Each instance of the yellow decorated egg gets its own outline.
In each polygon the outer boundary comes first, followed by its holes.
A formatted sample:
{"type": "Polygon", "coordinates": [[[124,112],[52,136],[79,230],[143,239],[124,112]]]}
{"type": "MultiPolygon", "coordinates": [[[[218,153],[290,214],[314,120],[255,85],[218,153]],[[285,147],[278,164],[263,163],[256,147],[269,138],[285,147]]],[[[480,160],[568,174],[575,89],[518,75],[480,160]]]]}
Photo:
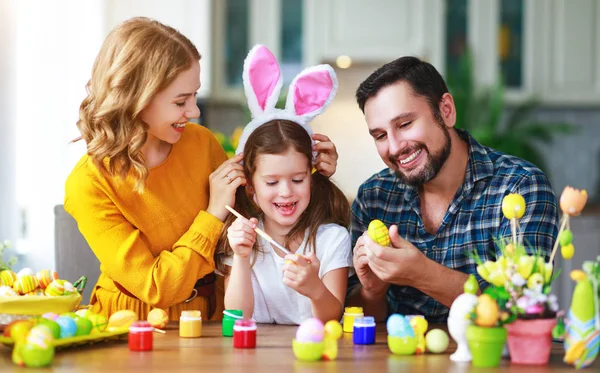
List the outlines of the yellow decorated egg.
{"type": "Polygon", "coordinates": [[[53,281],[49,284],[48,285],[45,290],[45,294],[48,296],[60,296],[64,295],[65,291],[65,285],[64,287],[65,280],[58,279],[53,281]]]}
{"type": "Polygon", "coordinates": [[[24,275],[16,280],[13,285],[13,289],[18,293],[22,295],[34,291],[38,286],[38,282],[37,278],[33,275],[24,275]]]}
{"type": "Polygon", "coordinates": [[[0,271],[0,283],[3,285],[11,287],[13,286],[14,282],[17,278],[16,274],[12,271],[9,269],[4,270],[0,271]]]}
{"type": "Polygon", "coordinates": [[[53,281],[59,279],[58,275],[56,271],[47,270],[43,270],[38,272],[37,272],[36,276],[38,280],[40,288],[44,289],[53,281]]]}
{"type": "Polygon", "coordinates": [[[121,310],[112,314],[109,318],[108,323],[107,330],[111,331],[116,329],[120,329],[127,328],[134,322],[138,320],[137,314],[133,311],[129,310],[121,310]]]}
{"type": "Polygon", "coordinates": [[[502,211],[505,217],[510,220],[514,218],[519,219],[524,215],[525,211],[525,201],[523,197],[518,194],[512,193],[505,196],[502,201],[502,211]]]}
{"type": "Polygon", "coordinates": [[[164,329],[167,325],[169,321],[169,316],[165,310],[159,308],[155,308],[148,313],[147,320],[151,325],[152,327],[160,329],[164,329]]]}
{"type": "Polygon", "coordinates": [[[390,240],[389,233],[388,229],[382,221],[376,219],[371,221],[368,227],[368,236],[380,245],[383,246],[390,246],[390,240]]]}

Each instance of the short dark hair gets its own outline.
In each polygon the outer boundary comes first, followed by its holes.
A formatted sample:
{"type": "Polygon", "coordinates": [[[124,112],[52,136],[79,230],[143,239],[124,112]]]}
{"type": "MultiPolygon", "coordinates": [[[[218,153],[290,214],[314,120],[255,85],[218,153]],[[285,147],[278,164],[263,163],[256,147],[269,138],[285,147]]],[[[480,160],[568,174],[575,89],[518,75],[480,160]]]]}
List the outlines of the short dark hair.
{"type": "Polygon", "coordinates": [[[363,114],[366,101],[377,94],[383,88],[398,82],[404,81],[409,84],[416,95],[424,97],[428,102],[435,117],[440,117],[439,104],[443,95],[449,91],[444,80],[434,66],[427,62],[423,61],[416,57],[408,56],[399,58],[380,67],[365,80],[360,84],[356,92],[356,100],[363,114]]]}

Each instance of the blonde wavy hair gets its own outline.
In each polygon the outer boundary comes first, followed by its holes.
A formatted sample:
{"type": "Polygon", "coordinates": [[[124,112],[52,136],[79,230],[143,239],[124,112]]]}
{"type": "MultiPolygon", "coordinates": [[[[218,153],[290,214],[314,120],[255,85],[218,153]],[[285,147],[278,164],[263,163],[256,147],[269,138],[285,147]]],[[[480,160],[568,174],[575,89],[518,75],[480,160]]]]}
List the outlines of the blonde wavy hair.
{"type": "Polygon", "coordinates": [[[132,176],[136,182],[135,189],[139,193],[143,192],[148,172],[141,149],[147,138],[147,126],[140,118],[141,111],[148,106],[154,96],[165,88],[182,72],[190,68],[195,61],[199,61],[201,57],[198,51],[191,41],[176,30],[157,21],[142,17],[128,19],[118,26],[107,36],[95,61],[91,78],[86,86],[87,96],[80,105],[79,118],[77,125],[81,133],[80,139],[86,140],[88,154],[101,171],[112,176],[118,175],[124,178],[132,171],[132,176]]]}

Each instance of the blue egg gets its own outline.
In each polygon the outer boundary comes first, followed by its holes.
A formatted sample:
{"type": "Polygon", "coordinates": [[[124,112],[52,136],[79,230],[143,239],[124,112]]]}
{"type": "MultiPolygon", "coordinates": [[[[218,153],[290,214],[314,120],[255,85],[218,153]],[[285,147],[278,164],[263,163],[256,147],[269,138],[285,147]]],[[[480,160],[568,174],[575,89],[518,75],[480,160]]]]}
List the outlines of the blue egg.
{"type": "Polygon", "coordinates": [[[388,335],[398,337],[415,337],[414,331],[408,320],[403,316],[399,314],[392,314],[388,319],[386,324],[388,335]]]}
{"type": "Polygon", "coordinates": [[[61,332],[60,333],[60,339],[65,338],[72,337],[76,334],[77,328],[77,326],[75,322],[72,318],[65,316],[60,316],[54,321],[59,324],[61,332]]]}

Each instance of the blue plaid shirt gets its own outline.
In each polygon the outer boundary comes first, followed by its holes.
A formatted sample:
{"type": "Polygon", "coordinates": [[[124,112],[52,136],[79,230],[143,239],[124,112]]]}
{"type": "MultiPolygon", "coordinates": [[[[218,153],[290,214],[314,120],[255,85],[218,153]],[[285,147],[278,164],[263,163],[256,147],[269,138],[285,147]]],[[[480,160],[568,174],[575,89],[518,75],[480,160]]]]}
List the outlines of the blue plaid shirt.
{"type": "MultiPolygon", "coordinates": [[[[457,129],[459,136],[469,144],[469,155],[464,183],[453,199],[436,234],[430,234],[425,229],[421,214],[418,189],[402,183],[391,169],[387,168],[374,175],[362,184],[352,205],[352,246],[367,229],[369,222],[374,219],[379,219],[387,225],[397,224],[400,236],[404,237],[425,254],[428,258],[455,270],[469,274],[475,274],[482,290],[488,285],[476,272],[476,263],[469,253],[475,250],[482,260],[493,260],[501,254],[494,240],[500,238],[511,238],[510,221],[503,217],[501,206],[503,197],[510,193],[517,193],[523,196],[526,202],[526,212],[519,222],[526,246],[532,246],[526,250],[545,254],[548,261],[558,230],[558,212],[556,198],[545,174],[533,165],[519,158],[511,156],[481,145],[464,130],[457,129]]],[[[387,293],[388,313],[399,313],[404,315],[421,314],[432,322],[443,322],[447,319],[449,308],[413,287],[391,285],[387,293]]],[[[349,291],[360,282],[355,274],[349,281],[349,291]]]]}

